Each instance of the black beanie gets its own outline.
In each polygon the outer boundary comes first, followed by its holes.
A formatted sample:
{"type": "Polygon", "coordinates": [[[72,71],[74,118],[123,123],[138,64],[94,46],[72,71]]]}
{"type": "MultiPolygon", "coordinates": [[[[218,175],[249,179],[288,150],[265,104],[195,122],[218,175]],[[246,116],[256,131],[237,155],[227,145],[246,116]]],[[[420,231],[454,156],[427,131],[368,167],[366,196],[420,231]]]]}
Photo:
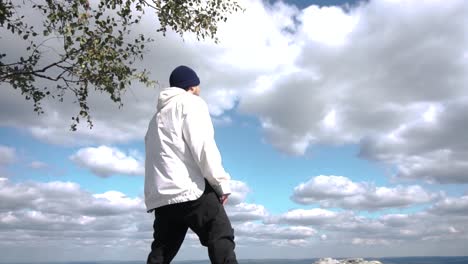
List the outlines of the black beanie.
{"type": "Polygon", "coordinates": [[[195,72],[195,71],[188,67],[181,65],[183,66],[179,66],[173,70],[170,76],[169,81],[171,87],[178,87],[183,89],[186,90],[191,87],[200,85],[200,81],[199,78],[195,72]]]}

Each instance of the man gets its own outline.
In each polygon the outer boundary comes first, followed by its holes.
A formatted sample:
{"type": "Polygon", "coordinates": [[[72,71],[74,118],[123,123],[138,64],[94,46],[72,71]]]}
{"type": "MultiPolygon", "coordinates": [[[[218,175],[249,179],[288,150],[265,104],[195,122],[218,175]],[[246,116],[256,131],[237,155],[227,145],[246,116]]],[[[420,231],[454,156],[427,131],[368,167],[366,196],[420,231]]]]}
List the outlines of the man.
{"type": "Polygon", "coordinates": [[[154,211],[155,215],[154,227],[154,240],[147,260],[147,264],[170,263],[177,253],[189,228],[197,234],[202,245],[208,248],[209,257],[212,263],[237,263],[234,251],[235,244],[233,230],[223,206],[226,202],[231,191],[229,187],[230,176],[225,171],[222,165],[221,156],[214,140],[214,131],[207,105],[200,97],[199,77],[192,69],[186,66],[179,66],[169,75],[170,87],[162,90],[159,96],[156,113],[150,122],[145,139],[146,158],[145,163],[145,201],[148,212],[154,211]]]}

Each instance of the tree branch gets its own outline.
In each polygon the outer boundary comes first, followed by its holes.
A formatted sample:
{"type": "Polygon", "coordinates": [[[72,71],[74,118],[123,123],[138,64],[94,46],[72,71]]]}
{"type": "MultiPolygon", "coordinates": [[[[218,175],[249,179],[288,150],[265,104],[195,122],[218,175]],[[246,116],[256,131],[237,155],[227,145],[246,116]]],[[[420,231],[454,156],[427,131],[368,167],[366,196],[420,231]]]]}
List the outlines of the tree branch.
{"type": "MultiPolygon", "coordinates": [[[[38,73],[43,73],[47,71],[49,69],[55,66],[60,67],[60,65],[58,64],[65,62],[65,61],[67,58],[66,57],[61,60],[57,62],[51,64],[39,70],[28,71],[24,71],[18,70],[4,76],[0,76],[0,81],[2,82],[14,76],[21,75],[34,75],[43,78],[51,80],[56,81],[57,79],[43,75],[42,75],[38,73]]],[[[18,63],[16,64],[20,64],[22,63],[18,63]]]]}

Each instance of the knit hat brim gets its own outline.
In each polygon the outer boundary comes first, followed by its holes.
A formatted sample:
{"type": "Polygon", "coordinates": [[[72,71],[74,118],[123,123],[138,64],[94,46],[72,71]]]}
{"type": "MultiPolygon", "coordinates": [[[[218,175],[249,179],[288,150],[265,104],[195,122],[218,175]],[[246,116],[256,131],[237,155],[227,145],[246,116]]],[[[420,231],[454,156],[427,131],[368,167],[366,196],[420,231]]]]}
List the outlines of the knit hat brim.
{"type": "Polygon", "coordinates": [[[176,87],[184,89],[187,89],[191,87],[198,86],[200,83],[200,81],[198,77],[197,78],[181,81],[183,82],[173,83],[171,85],[172,87],[176,87]]]}

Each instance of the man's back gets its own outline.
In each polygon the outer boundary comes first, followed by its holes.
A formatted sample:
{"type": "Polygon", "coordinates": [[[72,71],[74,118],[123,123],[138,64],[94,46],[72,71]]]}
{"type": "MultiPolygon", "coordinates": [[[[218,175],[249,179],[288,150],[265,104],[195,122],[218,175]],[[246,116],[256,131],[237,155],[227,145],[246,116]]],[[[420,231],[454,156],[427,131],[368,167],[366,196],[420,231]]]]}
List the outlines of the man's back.
{"type": "Polygon", "coordinates": [[[190,109],[190,104],[196,100],[195,96],[190,94],[179,88],[168,88],[161,92],[158,102],[158,108],[148,127],[147,133],[145,137],[146,154],[145,171],[146,175],[145,180],[145,199],[148,210],[168,204],[196,199],[201,196],[205,186],[203,176],[198,166],[193,158],[189,148],[184,141],[183,134],[183,123],[186,110],[190,109]]]}
{"type": "Polygon", "coordinates": [[[234,232],[223,206],[230,192],[229,184],[230,176],[225,171],[222,165],[221,156],[214,140],[214,131],[207,105],[200,97],[199,78],[193,70],[185,66],[179,66],[171,73],[170,82],[172,87],[164,89],[160,94],[156,113],[150,121],[145,139],[146,158],[145,163],[145,201],[148,212],[153,211],[155,215],[153,241],[147,263],[152,264],[170,263],[177,253],[184,240],[186,233],[189,228],[197,234],[202,245],[208,247],[208,254],[212,263],[237,263],[234,251],[234,232]]]}
{"type": "Polygon", "coordinates": [[[150,122],[145,139],[146,154],[145,169],[145,200],[148,211],[167,204],[194,200],[201,196],[205,187],[205,178],[210,182],[215,190],[220,194],[228,192],[228,181],[231,177],[224,170],[221,161],[221,157],[214,141],[214,132],[207,106],[202,99],[179,88],[166,88],[161,92],[156,113],[150,122]]]}

